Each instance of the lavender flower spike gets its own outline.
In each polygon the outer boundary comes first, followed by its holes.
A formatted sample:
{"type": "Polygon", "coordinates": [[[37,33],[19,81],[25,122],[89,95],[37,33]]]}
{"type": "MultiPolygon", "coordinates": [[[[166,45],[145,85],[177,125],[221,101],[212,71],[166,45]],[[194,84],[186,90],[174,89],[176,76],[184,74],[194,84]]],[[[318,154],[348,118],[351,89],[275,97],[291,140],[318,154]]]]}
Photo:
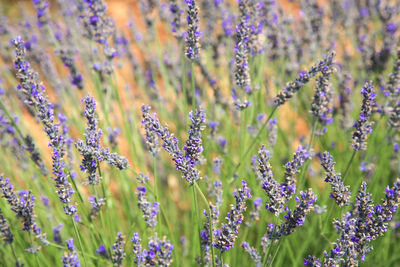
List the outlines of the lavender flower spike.
{"type": "Polygon", "coordinates": [[[122,266],[122,262],[126,255],[124,246],[125,246],[124,236],[119,231],[116,242],[113,244],[112,249],[112,257],[111,257],[113,265],[116,266],[122,266]]]}
{"type": "Polygon", "coordinates": [[[367,142],[366,144],[367,135],[372,132],[372,127],[374,123],[368,120],[372,114],[372,110],[375,105],[375,99],[376,95],[373,87],[371,82],[366,82],[362,89],[361,93],[363,96],[363,100],[361,108],[361,113],[359,118],[354,126],[356,129],[353,134],[353,139],[352,146],[355,151],[360,150],[367,150],[367,142]]]}
{"type": "Polygon", "coordinates": [[[322,156],[322,160],[321,164],[326,172],[325,182],[327,182],[331,185],[332,191],[330,197],[334,199],[338,206],[341,207],[349,205],[351,194],[349,190],[349,186],[345,186],[341,178],[340,173],[336,173],[334,166],[335,166],[335,162],[333,161],[333,157],[328,152],[324,152],[322,156]]]}
{"type": "Polygon", "coordinates": [[[270,157],[269,152],[263,145],[258,152],[258,162],[259,164],[258,171],[260,175],[262,186],[266,193],[269,199],[269,203],[266,204],[266,209],[273,213],[277,216],[283,211],[284,207],[284,199],[281,194],[281,190],[279,185],[273,177],[272,167],[269,162],[270,157]]]}
{"type": "Polygon", "coordinates": [[[199,172],[194,166],[202,149],[199,137],[201,128],[200,123],[204,122],[204,113],[200,112],[195,112],[189,134],[189,138],[185,146],[186,154],[183,153],[184,150],[179,148],[178,139],[172,134],[170,132],[167,126],[163,127],[157,118],[155,113],[151,114],[149,113],[150,109],[148,106],[142,105],[142,116],[143,118],[142,123],[146,130],[155,134],[163,141],[163,147],[172,158],[177,169],[182,172],[182,177],[191,184],[196,181],[201,179],[199,172]]]}
{"type": "Polygon", "coordinates": [[[50,20],[49,9],[49,2],[45,0],[33,0],[33,3],[37,12],[37,16],[38,24],[39,27],[42,27],[48,24],[50,20]]]}
{"type": "Polygon", "coordinates": [[[236,204],[231,206],[231,210],[227,214],[226,219],[226,223],[224,223],[220,229],[216,229],[213,234],[215,235],[213,246],[223,252],[230,250],[234,245],[234,243],[237,237],[240,226],[243,220],[243,214],[246,209],[246,200],[251,197],[250,189],[247,187],[247,183],[244,181],[242,181],[242,187],[234,191],[234,195],[236,200],[236,204]]]}
{"type": "Polygon", "coordinates": [[[201,133],[204,128],[203,124],[205,123],[205,113],[201,110],[195,110],[194,115],[192,110],[189,114],[189,118],[191,122],[190,128],[188,132],[189,136],[187,140],[183,149],[185,152],[185,156],[188,160],[191,166],[194,167],[199,160],[201,153],[203,150],[202,144],[201,133]]]}
{"type": "MultiPolygon", "coordinates": [[[[154,228],[157,224],[157,216],[159,212],[159,203],[157,202],[149,202],[146,195],[147,189],[145,186],[139,186],[138,185],[136,194],[138,198],[138,205],[139,209],[143,212],[143,216],[146,223],[149,228],[154,228]]],[[[141,176],[144,176],[142,173],[137,179],[140,184],[142,182],[139,180],[142,180],[141,176]]],[[[147,179],[144,179],[144,182],[148,180],[148,179],[149,178],[145,176],[147,179]]],[[[143,185],[146,183],[142,183],[143,185]]]]}
{"type": "Polygon", "coordinates": [[[389,107],[390,105],[388,124],[391,127],[395,129],[400,130],[400,89],[399,91],[400,83],[400,49],[398,49],[397,54],[397,58],[395,64],[393,68],[393,72],[390,74],[388,84],[386,89],[389,93],[389,107]]]}
{"type": "Polygon", "coordinates": [[[198,10],[199,10],[195,0],[185,0],[186,3],[188,7],[187,12],[187,21],[188,25],[186,35],[186,50],[185,54],[188,59],[193,60],[197,60],[199,56],[200,50],[200,36],[201,34],[199,30],[199,25],[198,10]]]}
{"type": "MultiPolygon", "coordinates": [[[[322,266],[337,266],[341,265],[348,266],[357,266],[359,259],[364,260],[366,256],[372,249],[369,243],[385,233],[388,228],[388,223],[397,209],[400,203],[400,179],[397,179],[392,188],[387,187],[385,191],[385,196],[381,204],[373,205],[372,196],[366,191],[366,183],[364,181],[356,197],[356,200],[351,211],[346,213],[341,220],[337,219],[334,222],[335,228],[341,237],[334,243],[330,253],[324,252],[325,257],[322,266]]],[[[314,257],[309,257],[309,260],[305,260],[306,266],[321,266],[320,261],[311,261],[314,257]]]]}
{"type": "Polygon", "coordinates": [[[332,123],[333,119],[332,115],[333,109],[333,101],[332,90],[330,82],[330,78],[334,70],[334,67],[326,67],[321,70],[321,74],[317,79],[317,84],[314,95],[311,110],[312,114],[317,118],[319,123],[326,125],[332,123]]]}
{"type": "Polygon", "coordinates": [[[23,227],[22,230],[29,232],[34,234],[36,238],[40,239],[44,245],[48,245],[48,242],[46,238],[46,234],[42,232],[40,228],[35,221],[36,214],[34,212],[35,198],[30,191],[21,190],[18,194],[15,191],[14,186],[11,182],[9,178],[4,178],[4,176],[0,174],[0,192],[10,206],[11,210],[16,213],[17,218],[21,219],[23,227]]]}
{"type": "Polygon", "coordinates": [[[14,240],[14,236],[11,231],[8,223],[6,218],[4,217],[1,208],[0,210],[0,235],[4,242],[8,244],[11,244],[14,240]]]}
{"type": "Polygon", "coordinates": [[[81,15],[82,17],[84,26],[87,32],[87,36],[88,38],[97,42],[101,44],[105,44],[110,36],[112,36],[115,31],[115,27],[112,19],[106,16],[107,10],[107,6],[103,0],[82,0],[88,7],[82,10],[86,11],[81,15]]]}
{"type": "Polygon", "coordinates": [[[38,74],[32,70],[29,63],[26,59],[25,45],[20,36],[17,36],[12,42],[15,48],[16,56],[14,62],[14,66],[17,71],[17,77],[20,83],[17,88],[22,92],[26,104],[33,109],[37,110],[38,116],[49,139],[49,144],[52,148],[53,153],[52,157],[53,161],[52,163],[54,179],[56,183],[57,192],[61,201],[64,205],[64,212],[68,215],[72,215],[76,213],[76,209],[75,205],[71,205],[71,199],[74,191],[68,181],[68,175],[65,170],[64,158],[66,142],[62,134],[60,133],[59,126],[54,119],[54,114],[53,105],[48,101],[47,97],[44,93],[44,87],[40,81],[39,82],[38,74]]]}
{"type": "MultiPolygon", "coordinates": [[[[236,28],[236,36],[235,59],[235,70],[234,74],[235,76],[236,86],[243,91],[242,95],[246,94],[250,94],[252,91],[251,87],[250,72],[248,60],[249,36],[249,0],[240,0],[239,3],[240,17],[240,21],[236,28]]],[[[242,104],[236,95],[236,89],[233,92],[235,106],[240,110],[241,110],[249,106],[249,102],[245,99],[242,104]]]]}
{"type": "Polygon", "coordinates": [[[300,192],[300,197],[296,197],[296,208],[293,210],[288,210],[286,215],[284,216],[285,220],[282,224],[278,226],[270,225],[264,238],[270,241],[279,240],[282,236],[286,236],[294,232],[296,228],[303,225],[305,221],[306,215],[314,208],[314,204],[317,198],[314,194],[310,188],[309,190],[300,192]]]}
{"type": "Polygon", "coordinates": [[[102,135],[102,130],[98,128],[98,120],[95,113],[96,107],[96,102],[93,97],[88,95],[84,98],[85,106],[85,111],[84,113],[87,120],[87,126],[85,136],[85,141],[79,140],[74,144],[82,156],[81,170],[88,173],[89,184],[94,185],[98,184],[100,182],[101,178],[97,172],[100,162],[105,161],[121,170],[128,168],[129,164],[127,159],[114,153],[109,152],[108,148],[103,148],[100,143],[100,139],[102,135]]]}
{"type": "Polygon", "coordinates": [[[257,251],[254,247],[250,247],[250,246],[247,242],[243,242],[242,244],[242,248],[248,253],[255,263],[255,267],[262,267],[262,259],[258,252],[257,251]]]}
{"type": "Polygon", "coordinates": [[[283,196],[285,200],[284,202],[286,202],[291,199],[292,195],[296,193],[296,175],[299,171],[299,168],[304,164],[305,160],[309,158],[309,153],[301,146],[299,146],[293,157],[292,161],[286,163],[284,167],[285,171],[284,175],[285,179],[283,183],[280,186],[282,192],[282,196],[283,196]]]}
{"type": "Polygon", "coordinates": [[[66,252],[64,252],[64,254],[62,257],[63,266],[66,267],[79,267],[81,266],[80,261],[77,254],[75,246],[73,242],[74,242],[73,238],[71,238],[66,241],[68,251],[66,252]]]}
{"type": "Polygon", "coordinates": [[[286,101],[293,97],[295,93],[301,89],[305,84],[309,82],[309,80],[322,71],[326,71],[328,68],[332,68],[333,64],[333,60],[335,56],[335,52],[332,52],[325,56],[323,60],[319,61],[314,65],[306,72],[302,71],[297,79],[293,82],[288,83],[286,87],[276,96],[274,101],[277,106],[283,105],[286,101]]]}
{"type": "Polygon", "coordinates": [[[148,245],[148,249],[143,249],[141,244],[141,240],[138,233],[134,233],[131,240],[133,245],[134,263],[138,266],[169,266],[172,262],[172,253],[174,246],[168,241],[167,241],[165,237],[161,241],[156,235],[150,238],[148,245]]]}

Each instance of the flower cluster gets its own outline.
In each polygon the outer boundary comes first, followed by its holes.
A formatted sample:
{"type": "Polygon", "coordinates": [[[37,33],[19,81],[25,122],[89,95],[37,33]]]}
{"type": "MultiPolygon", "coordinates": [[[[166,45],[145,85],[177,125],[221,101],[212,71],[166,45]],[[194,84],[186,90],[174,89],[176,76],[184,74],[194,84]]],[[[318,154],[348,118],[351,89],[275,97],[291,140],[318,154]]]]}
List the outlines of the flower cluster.
{"type": "Polygon", "coordinates": [[[183,149],[185,152],[185,156],[188,160],[191,167],[194,167],[199,160],[201,153],[203,150],[201,135],[201,133],[204,128],[203,124],[205,123],[205,113],[201,110],[195,110],[195,114],[191,111],[189,114],[189,118],[191,122],[190,128],[188,132],[189,135],[187,140],[183,149]]]}
{"type": "Polygon", "coordinates": [[[122,262],[126,255],[124,246],[125,246],[124,236],[119,232],[115,243],[113,244],[112,249],[111,260],[113,264],[113,266],[122,266],[122,262]]]}
{"type": "Polygon", "coordinates": [[[30,135],[26,135],[24,139],[25,146],[24,147],[29,153],[33,162],[38,166],[41,173],[45,176],[47,176],[49,171],[48,170],[43,161],[37,149],[31,136],[30,135]]]}
{"type": "MultiPolygon", "coordinates": [[[[400,203],[400,179],[397,179],[392,188],[387,187],[385,191],[385,197],[380,204],[374,205],[371,194],[367,192],[366,183],[362,183],[361,188],[358,192],[352,211],[346,213],[341,220],[338,219],[334,220],[334,225],[341,237],[334,243],[330,253],[324,252],[325,257],[322,263],[323,266],[338,266],[342,264],[346,266],[358,266],[358,259],[365,260],[366,255],[373,249],[369,243],[385,233],[388,229],[388,224],[400,203]]],[[[321,266],[321,260],[311,256],[303,262],[308,266],[321,266]]]]}
{"type": "Polygon", "coordinates": [[[293,159],[285,164],[284,182],[280,184],[274,179],[273,175],[272,168],[269,162],[270,157],[270,153],[263,145],[258,152],[258,168],[256,172],[258,178],[269,199],[269,204],[267,201],[265,208],[277,216],[284,211],[286,202],[291,199],[292,195],[296,193],[296,174],[300,171],[298,170],[309,156],[307,151],[301,146],[299,146],[293,157],[293,159]]]}
{"type": "Polygon", "coordinates": [[[266,204],[266,209],[273,213],[277,215],[283,211],[284,205],[284,199],[280,196],[281,190],[279,185],[276,181],[273,176],[272,167],[269,162],[270,157],[269,152],[263,145],[258,152],[258,169],[257,174],[259,174],[261,184],[266,193],[268,197],[270,202],[266,204]]]}
{"type": "Polygon", "coordinates": [[[35,221],[36,216],[34,212],[35,198],[30,191],[26,191],[22,190],[17,194],[14,189],[14,185],[11,183],[9,178],[4,178],[4,176],[0,174],[0,192],[5,200],[7,201],[10,206],[11,210],[16,214],[17,218],[21,219],[23,227],[23,230],[34,234],[36,238],[40,239],[44,245],[48,245],[48,242],[46,238],[46,234],[42,232],[41,228],[37,224],[35,221]]]}
{"type": "Polygon", "coordinates": [[[75,245],[74,244],[74,240],[75,239],[71,238],[66,241],[66,243],[68,251],[64,252],[64,254],[62,257],[63,266],[66,267],[79,267],[81,266],[80,261],[77,254],[75,245]]]}
{"type": "Polygon", "coordinates": [[[17,71],[17,77],[20,83],[17,88],[23,94],[27,105],[35,109],[46,133],[50,140],[49,146],[52,146],[52,164],[54,179],[56,183],[57,192],[61,201],[64,205],[65,214],[72,215],[76,213],[76,207],[70,204],[72,196],[75,192],[68,181],[68,175],[65,170],[64,156],[65,152],[65,140],[59,130],[59,125],[55,123],[53,105],[48,101],[47,97],[43,94],[44,88],[38,78],[38,74],[31,70],[30,64],[26,59],[25,45],[21,38],[18,35],[12,42],[15,48],[16,56],[14,62],[14,66],[17,71]]]}
{"type": "Polygon", "coordinates": [[[11,244],[14,240],[14,236],[11,231],[8,223],[6,218],[4,217],[1,208],[0,210],[0,235],[3,241],[7,244],[11,244]]]}
{"type": "Polygon", "coordinates": [[[268,132],[268,143],[271,147],[275,146],[277,139],[277,134],[278,130],[277,123],[277,119],[275,118],[271,119],[273,120],[268,121],[266,128],[268,132]]]}
{"type": "Polygon", "coordinates": [[[141,243],[140,237],[138,233],[134,233],[132,239],[131,239],[133,246],[134,262],[139,266],[169,266],[172,262],[172,253],[174,246],[164,237],[162,241],[156,235],[150,238],[148,245],[148,249],[143,249],[141,243]]]}
{"type": "Polygon", "coordinates": [[[58,244],[61,244],[62,242],[61,233],[61,229],[62,229],[64,225],[62,224],[60,224],[56,226],[53,229],[53,241],[58,244]]]}
{"type": "Polygon", "coordinates": [[[108,148],[104,148],[101,146],[100,139],[103,133],[101,129],[98,129],[98,120],[95,113],[96,107],[96,100],[88,95],[84,98],[85,106],[85,111],[84,113],[87,120],[87,125],[85,137],[85,141],[81,140],[77,140],[75,146],[83,157],[81,166],[81,170],[88,173],[89,184],[94,185],[98,184],[100,182],[101,178],[97,172],[100,162],[105,161],[109,164],[116,167],[120,170],[127,169],[129,165],[127,159],[114,153],[110,153],[108,148]]]}
{"type": "Polygon", "coordinates": [[[333,109],[333,101],[332,90],[330,82],[330,78],[335,68],[326,66],[321,69],[321,73],[317,80],[317,84],[314,95],[311,110],[311,112],[317,119],[320,124],[325,125],[332,123],[333,119],[332,115],[333,109]]]}
{"type": "Polygon", "coordinates": [[[68,68],[71,76],[71,83],[75,86],[81,91],[84,87],[83,78],[78,69],[76,65],[76,63],[74,59],[74,51],[69,48],[59,49],[59,55],[64,65],[64,66],[68,68]]]}
{"type": "Polygon", "coordinates": [[[247,242],[243,242],[242,244],[242,248],[248,253],[253,260],[255,264],[254,266],[257,267],[262,267],[262,259],[261,257],[255,248],[250,246],[247,242]]]}
{"type": "Polygon", "coordinates": [[[393,72],[390,74],[388,83],[385,89],[386,89],[389,94],[389,103],[390,107],[388,123],[389,125],[390,126],[396,129],[400,129],[400,88],[399,90],[400,84],[400,49],[398,49],[397,54],[397,59],[393,68],[393,72]]]}
{"type": "Polygon", "coordinates": [[[119,128],[115,128],[113,129],[109,127],[107,128],[108,136],[108,140],[112,148],[116,148],[118,145],[118,136],[119,136],[121,132],[119,128]]]}
{"type": "Polygon", "coordinates": [[[177,2],[177,0],[170,0],[169,10],[171,14],[172,18],[171,25],[172,31],[175,37],[179,39],[182,38],[181,27],[182,27],[181,16],[183,12],[183,11],[180,7],[177,2]]]}
{"type": "Polygon", "coordinates": [[[90,214],[91,217],[93,218],[97,217],[97,216],[100,211],[102,206],[103,207],[106,203],[106,202],[105,198],[98,198],[94,196],[89,196],[89,201],[92,207],[90,214]]]}
{"type": "MultiPolygon", "coordinates": [[[[240,19],[239,23],[236,27],[236,36],[235,59],[235,73],[234,71],[236,85],[246,93],[251,93],[251,87],[250,72],[248,60],[249,38],[249,0],[240,0],[239,3],[240,19]]],[[[248,106],[246,99],[243,104],[235,97],[235,106],[242,109],[248,106]]],[[[234,91],[234,96],[236,93],[234,91]]]]}
{"type": "Polygon", "coordinates": [[[223,196],[222,181],[218,179],[217,179],[213,182],[209,177],[205,177],[207,188],[208,195],[214,199],[215,206],[219,208],[220,207],[221,207],[223,200],[223,196]]]}
{"type": "Polygon", "coordinates": [[[37,16],[38,24],[39,27],[42,27],[48,24],[50,20],[49,10],[49,2],[45,0],[33,0],[33,3],[35,8],[37,12],[37,16]]]}
{"type": "Polygon", "coordinates": [[[335,166],[335,162],[333,161],[333,157],[327,151],[322,154],[321,164],[324,169],[326,173],[325,181],[331,185],[332,191],[330,194],[330,197],[333,198],[339,207],[347,206],[349,204],[351,193],[349,190],[349,186],[345,186],[342,180],[340,173],[336,173],[334,166],[335,166]]]}
{"type": "Polygon", "coordinates": [[[157,224],[157,216],[159,212],[159,203],[157,202],[151,202],[148,200],[146,195],[147,189],[144,185],[148,182],[148,177],[140,173],[137,179],[138,183],[143,185],[143,186],[138,186],[137,189],[136,195],[138,198],[138,205],[139,209],[143,212],[143,216],[146,223],[149,228],[154,228],[157,224]]]}
{"type": "Polygon", "coordinates": [[[376,95],[373,87],[371,82],[366,82],[361,91],[363,97],[363,101],[362,103],[360,116],[354,126],[356,129],[353,134],[353,139],[352,146],[355,151],[360,150],[367,150],[367,142],[366,144],[367,135],[372,132],[372,127],[374,123],[369,120],[372,114],[372,111],[375,105],[375,99],[376,95]]]}
{"type": "MultiPolygon", "coordinates": [[[[203,215],[204,215],[206,219],[203,225],[203,229],[200,233],[200,239],[203,256],[202,263],[206,265],[211,265],[212,263],[212,255],[211,251],[212,247],[211,236],[214,233],[211,233],[211,228],[216,230],[216,225],[217,225],[220,212],[219,210],[219,206],[211,204],[210,202],[209,208],[210,206],[211,216],[207,212],[206,210],[203,210],[203,215]]],[[[198,258],[197,262],[201,263],[201,259],[199,258],[198,258]]]]}
{"type": "Polygon", "coordinates": [[[196,0],[185,0],[186,3],[188,7],[187,10],[187,21],[188,25],[186,35],[186,51],[185,53],[187,58],[191,60],[197,60],[199,56],[201,46],[200,45],[200,40],[201,33],[199,29],[198,6],[197,5],[196,0]]]}
{"type": "Polygon", "coordinates": [[[226,219],[226,223],[222,224],[221,228],[215,230],[213,234],[215,237],[214,242],[212,245],[218,249],[222,252],[227,251],[232,248],[237,237],[240,226],[243,220],[243,214],[246,209],[246,200],[251,197],[250,189],[247,187],[247,183],[244,181],[242,181],[242,188],[236,189],[234,193],[236,204],[231,206],[231,210],[227,214],[226,219]]]}
{"type": "Polygon", "coordinates": [[[305,160],[309,158],[310,157],[309,152],[308,152],[301,146],[299,146],[293,157],[292,161],[287,162],[284,167],[285,169],[284,178],[284,182],[280,185],[281,191],[284,196],[285,202],[289,200],[290,199],[292,195],[296,193],[296,175],[299,171],[300,167],[304,164],[305,160]]]}
{"type": "Polygon", "coordinates": [[[331,52],[324,57],[324,59],[319,61],[314,65],[306,72],[305,71],[301,72],[298,78],[293,82],[288,83],[286,87],[282,91],[278,93],[274,100],[275,104],[279,106],[284,104],[288,100],[293,97],[295,93],[301,89],[305,84],[309,82],[309,80],[322,71],[326,71],[327,68],[332,68],[333,64],[333,60],[335,56],[335,52],[331,52]]]}
{"type": "Polygon", "coordinates": [[[294,232],[295,229],[303,225],[305,221],[306,215],[314,208],[314,204],[317,198],[314,194],[310,188],[309,190],[300,192],[300,197],[296,197],[296,208],[293,210],[288,209],[286,214],[284,217],[284,221],[278,226],[270,225],[264,238],[270,242],[275,240],[279,240],[283,236],[289,235],[294,232]]]}
{"type": "Polygon", "coordinates": [[[262,198],[260,197],[258,198],[256,198],[253,202],[253,209],[250,211],[249,216],[250,217],[248,221],[246,221],[246,226],[249,227],[253,224],[252,223],[259,220],[259,217],[262,205],[261,206],[262,200],[262,198]]]}
{"type": "Polygon", "coordinates": [[[204,122],[204,113],[202,112],[196,111],[192,117],[192,124],[190,128],[188,141],[186,143],[185,148],[186,152],[184,155],[184,149],[179,148],[178,140],[169,130],[167,126],[163,127],[160,123],[155,113],[151,114],[149,113],[150,109],[148,106],[142,105],[142,124],[145,128],[146,132],[152,133],[154,135],[156,134],[163,142],[163,147],[173,159],[176,169],[182,172],[183,178],[191,184],[195,181],[200,180],[199,172],[194,165],[197,162],[199,154],[202,151],[200,135],[201,128],[200,124],[204,122]]]}
{"type": "Polygon", "coordinates": [[[83,0],[86,5],[81,11],[84,13],[81,16],[81,17],[87,32],[87,37],[90,39],[102,44],[106,43],[108,38],[113,35],[115,30],[114,23],[111,18],[106,16],[107,6],[103,0],[83,0]]]}

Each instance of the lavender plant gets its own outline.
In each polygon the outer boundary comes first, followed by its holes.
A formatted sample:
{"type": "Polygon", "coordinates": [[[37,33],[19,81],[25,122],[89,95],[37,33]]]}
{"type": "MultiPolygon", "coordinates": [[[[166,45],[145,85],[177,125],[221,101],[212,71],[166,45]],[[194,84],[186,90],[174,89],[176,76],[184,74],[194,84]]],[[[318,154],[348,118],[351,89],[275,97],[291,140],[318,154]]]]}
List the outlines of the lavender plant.
{"type": "Polygon", "coordinates": [[[52,1],[35,0],[22,3],[3,1],[0,5],[0,170],[0,252],[0,262],[5,266],[298,266],[399,266],[398,220],[400,156],[399,151],[399,9],[394,1],[303,1],[153,0],[125,1],[91,0],[52,1]],[[361,112],[354,108],[361,102],[361,112]]]}

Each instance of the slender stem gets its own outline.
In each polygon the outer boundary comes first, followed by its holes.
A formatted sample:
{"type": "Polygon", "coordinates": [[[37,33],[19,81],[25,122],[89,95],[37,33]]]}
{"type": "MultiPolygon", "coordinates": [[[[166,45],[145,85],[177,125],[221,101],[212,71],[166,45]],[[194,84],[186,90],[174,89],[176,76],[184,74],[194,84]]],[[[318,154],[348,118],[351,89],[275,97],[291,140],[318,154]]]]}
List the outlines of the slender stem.
{"type": "MultiPolygon", "coordinates": [[[[194,187],[192,187],[192,197],[194,205],[194,210],[192,210],[192,220],[194,220],[195,228],[197,228],[197,234],[194,234],[195,237],[193,243],[198,240],[196,240],[198,237],[200,242],[200,229],[199,222],[198,209],[196,192],[194,187]]],[[[195,256],[196,247],[197,246],[193,245],[193,252],[195,256]]],[[[201,253],[201,245],[200,247],[200,255],[201,253]]]]}
{"type": "MultiPolygon", "coordinates": [[[[103,180],[103,181],[100,182],[102,186],[102,192],[103,196],[101,196],[105,199],[105,203],[107,206],[107,201],[106,196],[104,184],[104,177],[103,178],[100,166],[100,164],[97,160],[97,167],[99,174],[99,175],[103,180]]],[[[99,197],[99,193],[98,195],[96,187],[94,187],[96,192],[96,197],[99,197]]]]}
{"type": "Polygon", "coordinates": [[[279,238],[278,245],[271,260],[268,265],[268,266],[272,266],[274,260],[278,252],[282,242],[281,239],[282,241],[282,236],[280,240],[279,238]]]}
{"type": "MultiPolygon", "coordinates": [[[[184,108],[185,116],[187,116],[188,111],[187,90],[185,85],[186,81],[185,66],[185,54],[183,51],[181,58],[181,87],[183,92],[184,100],[184,108]]],[[[181,47],[182,52],[184,49],[184,42],[180,41],[181,47]]],[[[185,125],[187,125],[186,122],[185,125]]]]}
{"type": "Polygon", "coordinates": [[[307,152],[309,152],[312,146],[312,144],[315,134],[315,130],[317,126],[318,121],[317,120],[314,116],[313,118],[312,127],[312,131],[311,135],[307,148],[307,152]]]}
{"type": "Polygon", "coordinates": [[[83,248],[81,238],[77,229],[75,221],[72,217],[70,217],[73,223],[75,233],[77,237],[79,245],[80,252],[83,257],[85,267],[86,266],[87,266],[86,258],[84,253],[83,252],[83,248]]]}
{"type": "MultiPolygon", "coordinates": [[[[158,202],[158,195],[157,178],[157,171],[156,160],[156,156],[153,156],[153,168],[154,184],[153,183],[154,191],[154,197],[156,202],[158,202]]],[[[160,224],[161,220],[156,219],[158,220],[157,227],[158,233],[160,233],[160,224]]]]}
{"type": "MultiPolygon", "coordinates": [[[[265,122],[258,131],[256,135],[253,139],[249,146],[247,148],[244,154],[243,153],[243,158],[246,157],[253,147],[260,136],[263,130],[271,119],[278,107],[279,106],[275,105],[272,110],[270,114],[265,122]]],[[[242,162],[239,162],[234,168],[231,176],[233,176],[240,166],[241,166],[242,162]]],[[[227,183],[231,184],[234,180],[232,177],[231,180],[227,183]]]]}
{"type": "Polygon", "coordinates": [[[196,107],[195,90],[195,81],[194,74],[195,62],[196,61],[192,60],[191,65],[191,79],[192,95],[192,108],[194,111],[196,107]]]}
{"type": "Polygon", "coordinates": [[[271,250],[272,244],[273,243],[269,244],[268,248],[265,254],[264,253],[263,264],[262,266],[266,266],[266,262],[267,263],[271,250]]]}
{"type": "Polygon", "coordinates": [[[353,150],[352,156],[351,157],[343,174],[342,179],[343,183],[344,183],[348,173],[350,167],[354,159],[357,152],[357,150],[353,150]]]}
{"type": "MultiPolygon", "coordinates": [[[[318,122],[316,118],[314,117],[313,117],[311,134],[310,139],[307,146],[307,153],[309,153],[312,147],[312,144],[314,139],[317,126],[318,122]]],[[[303,168],[300,178],[301,176],[301,179],[298,184],[302,186],[299,188],[303,188],[306,183],[306,177],[308,168],[311,163],[311,159],[309,159],[305,164],[304,170],[303,168]]]]}
{"type": "MultiPolygon", "coordinates": [[[[35,251],[34,255],[37,266],[40,267],[41,265],[38,258],[38,255],[35,251]]],[[[33,242],[31,235],[31,232],[29,232],[28,235],[30,243],[32,247],[32,250],[34,245],[33,242]]]]}
{"type": "Polygon", "coordinates": [[[325,236],[325,229],[328,224],[328,222],[331,220],[329,219],[333,211],[334,207],[335,204],[332,204],[331,207],[330,207],[327,215],[326,218],[324,225],[322,229],[322,231],[321,235],[324,236],[325,236]]]}
{"type": "Polygon", "coordinates": [[[239,132],[240,130],[240,147],[239,162],[243,162],[244,155],[243,154],[244,150],[244,146],[245,128],[245,114],[246,110],[244,110],[240,112],[241,122],[239,132]]]}
{"type": "Polygon", "coordinates": [[[18,262],[18,259],[15,253],[15,251],[13,247],[12,243],[9,243],[10,249],[11,247],[12,254],[16,262],[16,266],[18,262]]]}
{"type": "MultiPolygon", "coordinates": [[[[208,213],[209,213],[209,217],[210,233],[209,233],[211,241],[211,244],[213,243],[213,233],[212,218],[212,214],[211,210],[210,205],[201,189],[198,185],[196,181],[193,182],[195,188],[196,188],[200,195],[206,205],[208,213]]],[[[211,246],[212,258],[212,266],[214,267],[215,265],[215,261],[214,263],[215,257],[214,247],[212,246],[211,246]]]]}

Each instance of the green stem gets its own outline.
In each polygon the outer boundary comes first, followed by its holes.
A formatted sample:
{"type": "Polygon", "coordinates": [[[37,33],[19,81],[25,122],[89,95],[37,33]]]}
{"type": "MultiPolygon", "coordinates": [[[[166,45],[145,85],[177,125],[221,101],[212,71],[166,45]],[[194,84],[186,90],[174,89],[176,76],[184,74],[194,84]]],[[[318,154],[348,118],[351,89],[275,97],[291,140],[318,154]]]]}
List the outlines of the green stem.
{"type": "MultiPolygon", "coordinates": [[[[34,253],[35,260],[38,267],[42,266],[41,265],[38,258],[38,254],[36,253],[34,253]]],[[[34,246],[33,243],[32,236],[31,238],[31,233],[30,231],[28,235],[30,243],[32,247],[34,246]]]]}
{"type": "MultiPolygon", "coordinates": [[[[201,189],[198,185],[196,181],[194,181],[194,185],[206,205],[208,213],[209,213],[209,222],[210,228],[209,233],[211,241],[211,244],[213,244],[213,234],[212,217],[212,213],[210,207],[210,205],[201,189]]],[[[214,267],[215,265],[215,261],[214,263],[215,257],[214,247],[212,246],[211,245],[212,259],[212,266],[214,267]]]]}
{"type": "MultiPolygon", "coordinates": [[[[316,118],[314,117],[313,116],[312,126],[312,130],[311,134],[310,139],[307,146],[307,153],[309,153],[311,149],[313,141],[314,141],[315,134],[318,122],[316,118]]],[[[301,179],[299,182],[300,188],[302,188],[305,186],[306,182],[306,177],[308,168],[311,163],[311,159],[309,159],[305,164],[305,166],[301,174],[301,179]]]]}
{"type": "Polygon", "coordinates": [[[353,150],[352,156],[351,157],[348,163],[344,173],[343,174],[342,179],[343,183],[344,183],[348,173],[350,167],[354,159],[357,152],[357,150],[353,150]]]}
{"type": "MultiPolygon", "coordinates": [[[[160,202],[158,200],[158,195],[157,178],[157,171],[156,160],[156,156],[153,156],[153,168],[154,184],[153,183],[154,191],[154,197],[156,202],[160,202]]],[[[160,234],[160,221],[158,221],[157,226],[158,233],[160,234]]]]}
{"type": "MultiPolygon", "coordinates": [[[[278,107],[279,106],[275,105],[272,110],[270,114],[265,122],[258,131],[256,135],[253,139],[253,140],[247,148],[244,154],[243,153],[243,157],[246,157],[253,147],[260,136],[263,130],[271,119],[278,107]]],[[[239,167],[241,166],[242,162],[239,162],[235,167],[233,170],[231,177],[235,174],[239,167]]],[[[231,180],[227,183],[231,184],[234,180],[232,177],[231,180]]]]}
{"type": "Polygon", "coordinates": [[[278,245],[271,260],[268,265],[268,266],[272,266],[272,265],[277,254],[281,245],[282,241],[281,242],[282,238],[282,236],[280,240],[279,238],[278,245]]]}
{"type": "Polygon", "coordinates": [[[11,249],[13,257],[14,257],[16,264],[15,264],[16,266],[18,262],[19,262],[17,257],[13,246],[11,242],[9,245],[11,249]]]}
{"type": "Polygon", "coordinates": [[[192,95],[192,109],[195,110],[196,108],[195,90],[195,81],[194,74],[195,62],[196,61],[192,60],[191,65],[191,79],[192,95]]]}
{"type": "Polygon", "coordinates": [[[71,215],[70,219],[71,218],[74,228],[74,230],[78,240],[80,252],[83,257],[85,267],[86,266],[87,266],[86,258],[84,253],[83,252],[83,248],[81,238],[77,229],[75,221],[72,217],[71,215]]]}
{"type": "MultiPolygon", "coordinates": [[[[185,86],[186,81],[185,68],[185,53],[183,52],[181,58],[181,87],[183,92],[184,100],[184,107],[185,117],[186,117],[188,113],[187,93],[186,84],[185,86]]],[[[181,47],[181,51],[185,51],[184,50],[184,42],[180,41],[181,47]]],[[[184,124],[187,125],[187,123],[184,124]]]]}
{"type": "MultiPolygon", "coordinates": [[[[198,210],[197,201],[196,192],[194,187],[192,187],[192,197],[194,205],[194,210],[192,210],[192,220],[194,220],[195,228],[197,228],[197,233],[196,235],[194,231],[194,236],[193,243],[194,245],[197,241],[197,238],[200,238],[200,227],[198,222],[199,222],[198,210]]],[[[195,256],[196,252],[196,247],[197,246],[193,245],[193,253],[195,256]]],[[[201,246],[200,248],[200,256],[201,254],[201,246]]],[[[200,242],[200,239],[199,240],[200,242]]]]}

